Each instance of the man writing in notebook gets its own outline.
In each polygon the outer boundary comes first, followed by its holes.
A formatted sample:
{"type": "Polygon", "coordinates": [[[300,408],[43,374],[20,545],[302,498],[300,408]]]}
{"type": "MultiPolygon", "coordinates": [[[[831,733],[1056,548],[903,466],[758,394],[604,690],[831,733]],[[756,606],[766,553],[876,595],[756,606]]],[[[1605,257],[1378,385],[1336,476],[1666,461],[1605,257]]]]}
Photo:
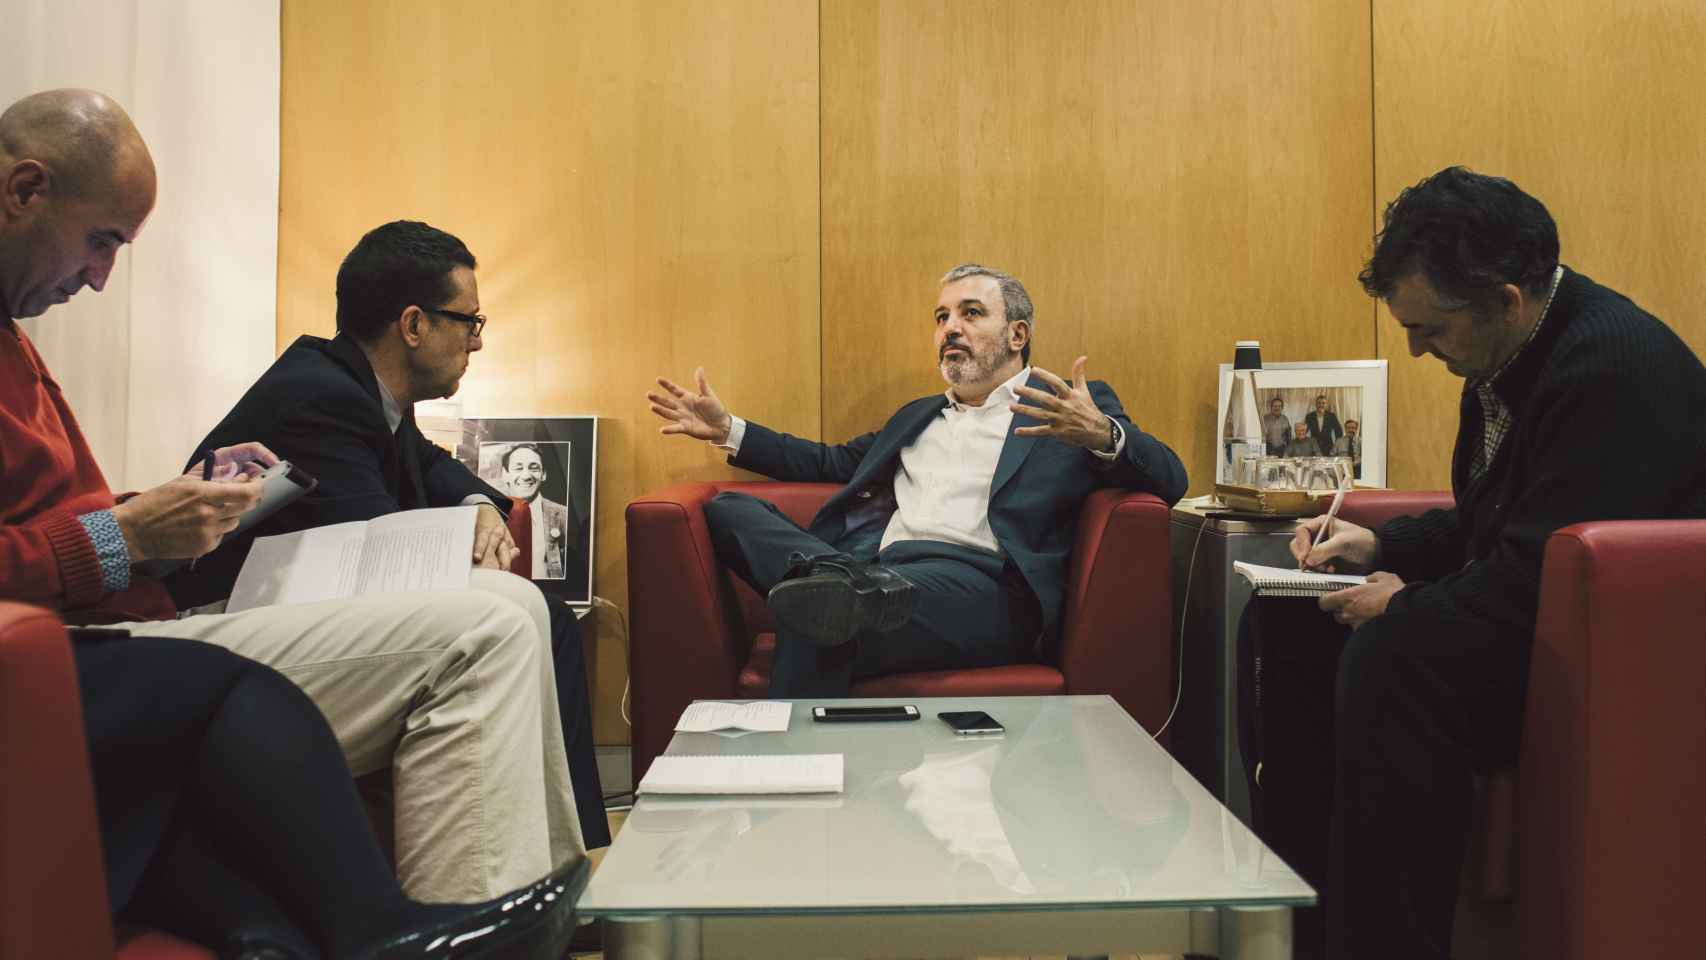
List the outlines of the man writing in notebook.
{"type": "Polygon", "coordinates": [[[1030,300],[1019,281],[997,270],[965,263],[943,277],[931,316],[931,358],[949,389],[906,404],[878,431],[832,446],[778,433],[730,415],[699,371],[696,393],[661,379],[662,391],[648,395],[654,412],[667,421],[661,432],[706,440],[729,452],[732,464],[781,480],[842,484],[805,530],[787,520],[773,505],[742,494],[722,493],[706,507],[706,518],[719,559],[767,598],[779,631],[769,693],[778,698],[846,696],[852,680],[885,673],[1006,664],[1050,653],[1048,640],[1060,620],[1077,506],[1094,488],[1143,489],[1175,503],[1186,490],[1185,468],[1166,445],[1137,429],[1108,385],[1084,378],[1084,357],[1075,362],[1071,383],[1029,364],[1035,322],[1030,300]]]}
{"type": "Polygon", "coordinates": [[[1321,888],[1326,932],[1298,918],[1298,957],[1443,959],[1449,955],[1457,879],[1468,838],[1473,773],[1511,763],[1518,746],[1545,540],[1558,528],[1586,520],[1706,517],[1706,422],[1683,412],[1706,408],[1706,369],[1681,339],[1629,299],[1560,264],[1556,225],[1543,205],[1508,181],[1451,167],[1403,191],[1391,205],[1361,281],[1403,327],[1412,356],[1432,355],[1465,381],[1451,472],[1454,508],[1394,519],[1374,531],[1335,519],[1321,544],[1313,543],[1326,518],[1300,522],[1291,551],[1304,568],[1369,574],[1368,583],[1321,596],[1318,609],[1337,622],[1338,645],[1308,634],[1333,629],[1299,601],[1265,600],[1251,607],[1263,655],[1261,805],[1277,851],[1321,888]],[[1639,467],[1579,438],[1630,434],[1645,433],[1639,467]]]}
{"type": "Polygon", "coordinates": [[[0,446],[7,469],[0,473],[0,598],[49,607],[71,625],[114,624],[133,633],[209,642],[274,667],[307,692],[331,724],[353,773],[391,769],[396,789],[395,834],[399,878],[410,897],[430,901],[475,901],[502,894],[583,853],[543,637],[532,613],[497,589],[395,594],[182,618],[162,584],[132,568],[143,560],[193,558],[210,550],[259,497],[260,486],[233,480],[243,469],[277,460],[272,451],[254,442],[215,445],[215,480],[202,480],[202,467],[140,495],[113,496],[57,384],[16,319],[38,316],[86,288],[102,290],[120,247],[135,240],[155,202],[155,169],[149,150],[119,105],[92,91],[58,90],[27,97],[0,114],[0,300],[6,311],[0,336],[0,446]]]}

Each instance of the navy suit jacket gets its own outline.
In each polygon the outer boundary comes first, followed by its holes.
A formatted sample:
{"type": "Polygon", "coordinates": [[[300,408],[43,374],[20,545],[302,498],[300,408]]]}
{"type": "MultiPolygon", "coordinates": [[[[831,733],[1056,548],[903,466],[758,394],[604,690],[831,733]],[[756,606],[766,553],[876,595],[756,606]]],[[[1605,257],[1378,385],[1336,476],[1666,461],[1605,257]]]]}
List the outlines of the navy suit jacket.
{"type": "Polygon", "coordinates": [[[165,580],[180,609],[227,598],[254,538],[349,521],[368,519],[406,509],[456,505],[472,494],[483,494],[507,514],[510,497],[487,484],[419,432],[411,407],[404,408],[401,427],[393,435],[385,419],[377,378],[363,350],[346,335],[330,339],[300,336],[243,396],[198,448],[216,448],[256,440],[319,480],[316,489],[239,537],[229,539],[191,567],[180,568],[165,580]]]}
{"type": "MultiPolygon", "coordinates": [[[[1185,469],[1171,448],[1137,428],[1125,413],[1111,387],[1093,380],[1088,387],[1100,411],[1118,421],[1126,436],[1122,457],[1108,464],[1087,451],[1056,441],[1016,435],[1013,430],[1039,421],[1015,414],[992,479],[988,521],[1000,547],[1040,601],[1045,636],[1059,621],[1078,514],[1084,498],[1096,488],[1125,488],[1153,493],[1172,505],[1184,495],[1188,483],[1185,469]]],[[[750,422],[732,464],[783,481],[845,484],[817,513],[809,528],[813,535],[833,545],[847,532],[847,514],[875,495],[890,495],[901,454],[948,404],[943,394],[908,402],[879,430],[838,445],[828,445],[780,433],[750,422]]],[[[1028,385],[1047,392],[1051,389],[1034,375],[1028,385]]]]}

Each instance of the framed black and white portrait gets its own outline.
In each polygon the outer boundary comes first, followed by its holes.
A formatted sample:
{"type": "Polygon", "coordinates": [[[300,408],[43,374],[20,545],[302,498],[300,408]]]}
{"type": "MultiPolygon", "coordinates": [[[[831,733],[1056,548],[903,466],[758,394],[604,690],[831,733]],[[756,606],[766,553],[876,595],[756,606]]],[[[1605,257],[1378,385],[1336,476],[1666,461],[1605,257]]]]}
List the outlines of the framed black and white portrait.
{"type": "Polygon", "coordinates": [[[597,418],[585,417],[543,417],[467,418],[462,421],[462,434],[455,456],[482,479],[509,497],[510,530],[520,552],[511,570],[536,581],[545,593],[577,606],[591,604],[594,550],[592,517],[595,509],[596,446],[597,418]]]}

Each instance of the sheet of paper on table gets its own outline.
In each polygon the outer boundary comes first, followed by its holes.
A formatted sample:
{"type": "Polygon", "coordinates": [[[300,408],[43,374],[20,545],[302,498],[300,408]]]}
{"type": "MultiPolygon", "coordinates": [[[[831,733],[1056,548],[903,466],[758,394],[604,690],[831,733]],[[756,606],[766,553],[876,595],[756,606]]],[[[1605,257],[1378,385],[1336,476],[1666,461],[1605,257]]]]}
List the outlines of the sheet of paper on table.
{"type": "Polygon", "coordinates": [[[753,732],[783,732],[788,729],[792,704],[779,701],[758,701],[746,703],[734,703],[710,701],[700,701],[689,705],[681,716],[675,728],[676,732],[711,732],[723,730],[739,730],[753,732]]]}

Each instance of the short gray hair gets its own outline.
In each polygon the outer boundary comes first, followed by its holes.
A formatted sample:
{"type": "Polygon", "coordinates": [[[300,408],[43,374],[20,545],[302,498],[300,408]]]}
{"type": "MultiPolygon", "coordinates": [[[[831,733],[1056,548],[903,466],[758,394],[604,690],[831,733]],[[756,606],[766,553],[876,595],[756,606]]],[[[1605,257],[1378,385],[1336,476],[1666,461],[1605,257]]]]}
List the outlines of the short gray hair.
{"type": "Polygon", "coordinates": [[[944,275],[940,282],[942,286],[973,276],[987,276],[997,281],[1003,301],[1005,322],[1026,322],[1030,333],[1025,345],[1021,350],[1022,361],[1028,365],[1031,345],[1035,335],[1035,326],[1033,305],[1022,283],[1015,278],[1001,271],[974,263],[963,263],[954,267],[944,275]]]}

